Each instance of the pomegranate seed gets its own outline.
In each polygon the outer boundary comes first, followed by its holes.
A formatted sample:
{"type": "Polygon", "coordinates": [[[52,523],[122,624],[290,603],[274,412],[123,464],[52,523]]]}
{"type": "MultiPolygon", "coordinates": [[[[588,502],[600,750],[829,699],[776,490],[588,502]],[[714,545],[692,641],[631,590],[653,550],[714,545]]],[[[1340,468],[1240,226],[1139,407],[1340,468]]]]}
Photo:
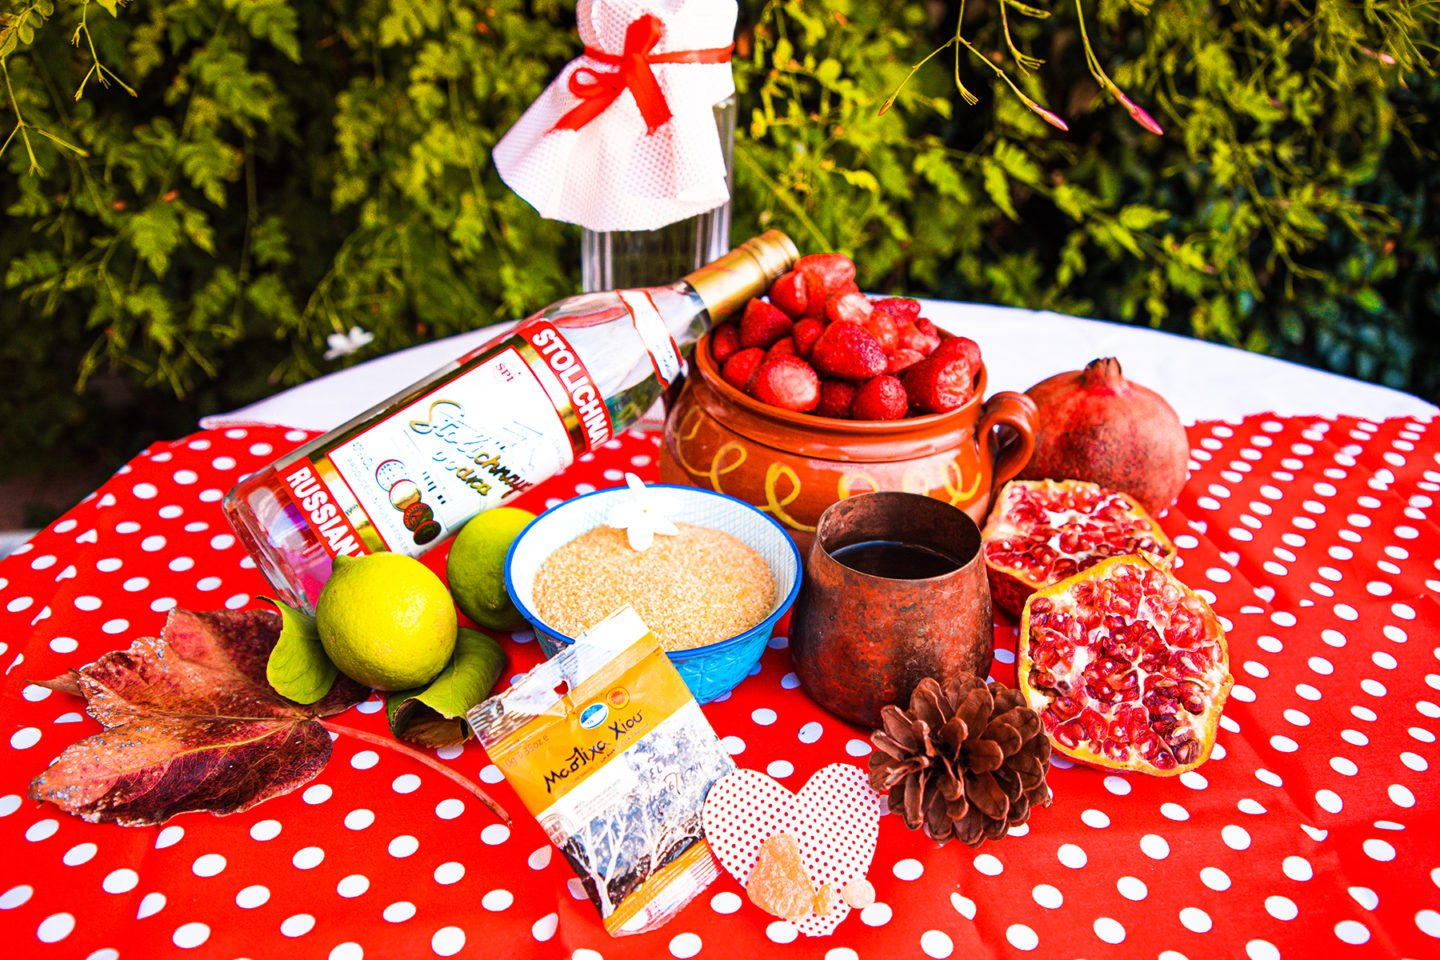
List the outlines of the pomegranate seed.
{"type": "Polygon", "coordinates": [[[1071,719],[1078,715],[1082,707],[1082,703],[1072,696],[1063,695],[1054,700],[1051,710],[1059,719],[1066,720],[1071,719]]]}
{"type": "Polygon", "coordinates": [[[1106,681],[1090,681],[1085,684],[1085,689],[1092,699],[1105,704],[1112,704],[1120,701],[1120,696],[1106,681]]]}
{"type": "Polygon", "coordinates": [[[1199,685],[1193,681],[1186,680],[1180,683],[1178,690],[1181,705],[1189,712],[1193,714],[1200,714],[1204,712],[1205,704],[1205,699],[1199,685]]]}

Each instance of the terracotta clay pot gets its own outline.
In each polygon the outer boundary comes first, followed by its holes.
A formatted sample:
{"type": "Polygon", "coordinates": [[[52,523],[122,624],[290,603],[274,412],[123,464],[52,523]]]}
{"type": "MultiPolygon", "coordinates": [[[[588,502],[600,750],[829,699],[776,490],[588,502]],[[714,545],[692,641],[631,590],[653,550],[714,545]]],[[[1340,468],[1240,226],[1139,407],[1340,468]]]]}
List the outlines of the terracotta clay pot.
{"type": "Polygon", "coordinates": [[[1033,450],[1037,414],[1033,402],[1025,394],[1003,390],[982,403],[988,375],[982,365],[973,399],[957,410],[894,421],[855,421],[820,417],[767,406],[737,390],[722,379],[711,356],[708,335],[696,344],[690,374],[667,416],[659,466],[661,481],[709,488],[749,502],[782,522],[803,553],[809,548],[819,516],[830,504],[855,494],[877,491],[913,492],[938,498],[962,509],[982,524],[996,489],[1023,469],[1033,450]]]}

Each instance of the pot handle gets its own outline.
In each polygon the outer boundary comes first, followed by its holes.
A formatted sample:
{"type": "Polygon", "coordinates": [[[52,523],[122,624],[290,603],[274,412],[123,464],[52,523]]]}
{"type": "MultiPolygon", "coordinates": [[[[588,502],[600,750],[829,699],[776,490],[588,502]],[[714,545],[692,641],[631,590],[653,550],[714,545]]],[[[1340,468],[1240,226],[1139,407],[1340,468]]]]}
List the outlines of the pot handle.
{"type": "Polygon", "coordinates": [[[1038,426],[1038,410],[1032,399],[1026,394],[1012,391],[996,392],[985,404],[977,429],[981,458],[989,464],[991,477],[991,501],[999,488],[1019,473],[1029,461],[1034,450],[1035,432],[1038,426]]]}

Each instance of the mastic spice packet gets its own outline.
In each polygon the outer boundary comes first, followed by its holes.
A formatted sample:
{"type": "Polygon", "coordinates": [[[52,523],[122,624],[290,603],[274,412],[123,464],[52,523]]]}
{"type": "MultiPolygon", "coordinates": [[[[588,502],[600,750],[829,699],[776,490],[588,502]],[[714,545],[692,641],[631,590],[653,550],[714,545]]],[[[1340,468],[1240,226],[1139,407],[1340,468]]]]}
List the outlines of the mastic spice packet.
{"type": "Polygon", "coordinates": [[[716,878],[719,868],[703,836],[702,811],[709,787],[736,767],[652,632],[627,604],[500,694],[472,708],[466,717],[490,756],[578,876],[609,934],[637,934],[662,926],[716,878]]]}

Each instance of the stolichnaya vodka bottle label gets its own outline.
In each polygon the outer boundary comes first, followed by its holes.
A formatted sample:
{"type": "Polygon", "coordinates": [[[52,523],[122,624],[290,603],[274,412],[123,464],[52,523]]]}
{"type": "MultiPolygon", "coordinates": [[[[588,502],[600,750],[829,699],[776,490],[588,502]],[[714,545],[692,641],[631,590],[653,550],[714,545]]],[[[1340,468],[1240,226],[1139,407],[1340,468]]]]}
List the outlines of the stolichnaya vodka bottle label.
{"type": "Polygon", "coordinates": [[[602,392],[580,359],[553,325],[540,319],[523,325],[500,347],[418,399],[373,422],[354,434],[297,459],[280,473],[286,495],[307,515],[330,557],[382,550],[413,554],[448,531],[455,531],[477,512],[490,509],[568,466],[576,456],[609,441],[613,431],[602,392]]]}
{"type": "Polygon", "coordinates": [[[282,600],[311,610],[336,558],[386,550],[418,556],[443,542],[475,515],[504,503],[599,447],[639,418],[685,370],[685,355],[708,328],[762,294],[799,256],[792,242],[779,231],[769,231],[668,286],[571,296],[541,311],[516,327],[242,481],[225,497],[224,510],[238,536],[282,600]]]}

